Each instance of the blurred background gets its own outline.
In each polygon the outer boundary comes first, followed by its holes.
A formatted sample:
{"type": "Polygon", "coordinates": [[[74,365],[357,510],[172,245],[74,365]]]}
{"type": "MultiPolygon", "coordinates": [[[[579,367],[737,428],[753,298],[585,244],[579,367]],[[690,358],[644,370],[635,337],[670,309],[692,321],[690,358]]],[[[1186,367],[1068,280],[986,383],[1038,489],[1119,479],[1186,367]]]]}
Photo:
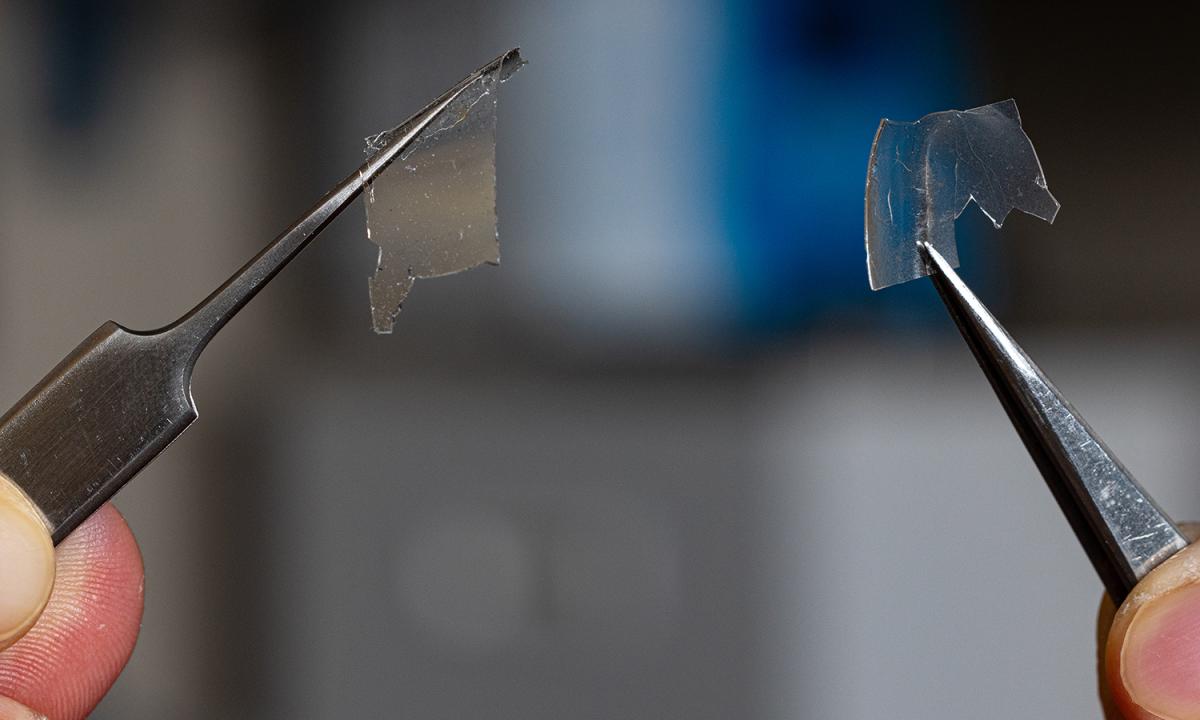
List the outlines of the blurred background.
{"type": "Polygon", "coordinates": [[[866,160],[877,122],[1015,97],[1062,211],[1054,227],[1015,213],[999,233],[972,207],[958,223],[964,276],[1168,510],[1179,519],[1200,518],[1197,465],[1200,284],[1194,283],[1200,157],[1191,19],[1135,10],[1109,16],[1049,5],[733,0],[314,2],[0,0],[0,401],[7,407],[101,321],[156,328],[188,309],[362,160],[362,138],[397,123],[481,63],[518,44],[531,64],[501,92],[497,188],[503,265],[417,285],[391,337],[371,334],[366,281],[375,260],[358,207],[346,213],[208,348],[194,378],[201,420],[118,498],[145,551],[147,604],[142,640],[96,718],[761,718],[1096,717],[1093,629],[1100,584],[927,281],[870,293],[861,245],[866,160]]]}

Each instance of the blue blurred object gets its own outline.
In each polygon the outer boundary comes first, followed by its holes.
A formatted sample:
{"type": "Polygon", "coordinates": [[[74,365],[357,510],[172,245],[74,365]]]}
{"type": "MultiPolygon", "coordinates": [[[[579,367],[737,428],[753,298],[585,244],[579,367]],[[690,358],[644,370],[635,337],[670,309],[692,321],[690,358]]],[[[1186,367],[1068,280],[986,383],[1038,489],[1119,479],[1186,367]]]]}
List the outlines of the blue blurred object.
{"type": "MultiPolygon", "coordinates": [[[[739,324],[753,333],[772,334],[808,325],[833,311],[879,303],[868,291],[863,244],[863,202],[866,166],[871,142],[881,117],[912,119],[961,104],[960,87],[971,64],[958,34],[962,25],[958,7],[938,0],[919,0],[910,3],[761,0],[750,3],[729,3],[730,54],[720,81],[719,103],[725,233],[737,263],[739,324]]],[[[927,288],[889,291],[886,312],[913,311],[931,315],[937,304],[927,302],[927,288]]]]}
{"type": "Polygon", "coordinates": [[[125,10],[120,0],[56,0],[46,5],[48,67],[49,73],[47,96],[49,117],[58,127],[73,130],[85,130],[90,127],[101,107],[108,85],[107,71],[111,69],[112,44],[125,10]]]}

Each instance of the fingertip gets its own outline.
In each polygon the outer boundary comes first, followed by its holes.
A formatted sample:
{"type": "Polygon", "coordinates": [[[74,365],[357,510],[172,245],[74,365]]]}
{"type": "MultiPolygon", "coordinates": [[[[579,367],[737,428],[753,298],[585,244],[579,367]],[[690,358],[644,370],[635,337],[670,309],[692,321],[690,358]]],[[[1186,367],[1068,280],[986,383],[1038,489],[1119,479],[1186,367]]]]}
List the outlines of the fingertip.
{"type": "Polygon", "coordinates": [[[1133,720],[1200,720],[1200,544],[1185,549],[1155,570],[1140,583],[1118,611],[1106,647],[1106,678],[1115,703],[1124,717],[1133,720]]]}
{"type": "Polygon", "coordinates": [[[130,529],[115,508],[105,504],[78,528],[57,548],[58,570],[55,586],[42,617],[22,639],[0,655],[0,695],[7,695],[56,719],[82,718],[96,705],[117,678],[132,653],[140,626],[143,604],[143,568],[141,555],[130,529]]]}
{"type": "Polygon", "coordinates": [[[1157,715],[1175,720],[1200,720],[1200,585],[1189,585],[1174,590],[1143,605],[1131,620],[1122,645],[1120,661],[1122,681],[1132,700],[1140,707],[1157,715]]]}
{"type": "Polygon", "coordinates": [[[39,511],[9,480],[0,475],[0,650],[12,645],[34,625],[48,602],[55,579],[55,554],[49,531],[39,511]]]}

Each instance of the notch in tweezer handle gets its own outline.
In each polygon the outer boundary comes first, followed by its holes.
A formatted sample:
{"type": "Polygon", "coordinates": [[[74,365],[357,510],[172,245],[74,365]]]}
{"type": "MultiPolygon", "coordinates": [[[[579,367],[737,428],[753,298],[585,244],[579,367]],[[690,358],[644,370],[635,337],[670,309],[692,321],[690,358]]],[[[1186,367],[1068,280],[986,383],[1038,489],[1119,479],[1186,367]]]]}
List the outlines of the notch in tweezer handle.
{"type": "Polygon", "coordinates": [[[1113,600],[1119,605],[1142,576],[1190,543],[1168,517],[1040,370],[935,249],[922,242],[921,249],[935,287],[970,348],[1113,600]]]}

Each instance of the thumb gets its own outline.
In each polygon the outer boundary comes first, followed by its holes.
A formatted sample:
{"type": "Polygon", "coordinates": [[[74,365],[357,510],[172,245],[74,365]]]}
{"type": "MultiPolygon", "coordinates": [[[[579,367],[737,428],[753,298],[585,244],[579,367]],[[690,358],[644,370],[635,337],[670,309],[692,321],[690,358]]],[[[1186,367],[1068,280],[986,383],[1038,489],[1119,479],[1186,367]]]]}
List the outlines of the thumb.
{"type": "Polygon", "coordinates": [[[1128,720],[1200,720],[1200,544],[1194,544],[1181,551],[1147,575],[1133,590],[1117,611],[1104,646],[1104,679],[1118,717],[1128,720]]]}
{"type": "Polygon", "coordinates": [[[0,697],[0,720],[47,720],[46,716],[36,712],[8,698],[0,697]]]}
{"type": "Polygon", "coordinates": [[[12,645],[34,625],[47,603],[54,583],[55,571],[55,554],[49,531],[41,513],[19,488],[6,478],[0,475],[0,650],[12,645]]]}

